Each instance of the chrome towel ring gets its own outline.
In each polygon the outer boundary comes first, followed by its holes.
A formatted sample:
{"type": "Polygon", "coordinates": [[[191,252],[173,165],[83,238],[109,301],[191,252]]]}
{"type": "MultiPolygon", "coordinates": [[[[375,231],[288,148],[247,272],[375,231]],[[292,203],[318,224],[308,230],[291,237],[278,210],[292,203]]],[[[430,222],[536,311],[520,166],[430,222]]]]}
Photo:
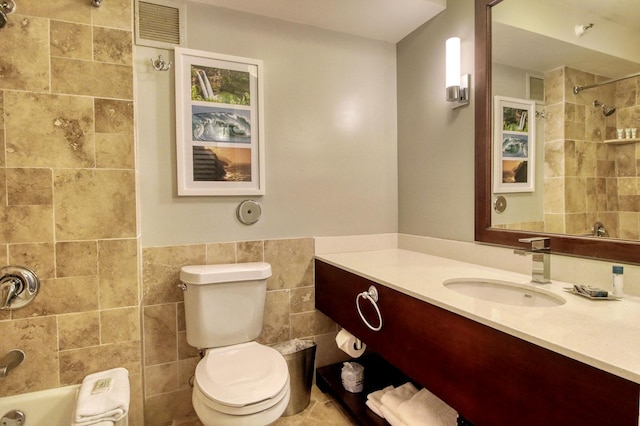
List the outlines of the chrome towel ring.
{"type": "Polygon", "coordinates": [[[360,293],[356,296],[356,306],[359,314],[362,320],[365,324],[369,328],[374,331],[380,331],[382,327],[383,323],[382,316],[379,308],[376,302],[378,301],[379,297],[377,289],[374,286],[370,286],[368,290],[360,293]],[[360,305],[360,298],[366,299],[372,304],[376,311],[378,318],[379,325],[376,327],[370,324],[364,316],[361,310],[360,305]]]}

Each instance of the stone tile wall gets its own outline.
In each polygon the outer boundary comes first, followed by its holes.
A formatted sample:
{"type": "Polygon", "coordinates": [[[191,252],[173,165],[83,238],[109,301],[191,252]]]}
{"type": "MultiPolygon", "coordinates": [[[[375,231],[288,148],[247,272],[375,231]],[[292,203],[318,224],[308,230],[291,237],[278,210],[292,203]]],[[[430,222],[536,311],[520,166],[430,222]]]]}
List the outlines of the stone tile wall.
{"type": "Polygon", "coordinates": [[[27,360],[2,381],[0,397],[79,383],[86,374],[122,365],[130,370],[132,387],[131,425],[142,425],[142,371],[135,183],[132,42],[132,2],[128,0],[110,0],[97,9],[89,1],[67,0],[52,1],[19,0],[17,9],[0,32],[0,255],[2,265],[24,265],[34,270],[41,279],[41,291],[33,303],[20,311],[0,311],[0,355],[16,347],[25,351],[27,360]]]}
{"type": "Polygon", "coordinates": [[[637,144],[620,145],[604,144],[605,140],[616,139],[616,128],[640,127],[640,106],[638,100],[638,77],[582,91],[576,95],[572,90],[575,85],[586,86],[609,79],[608,78],[564,67],[545,73],[545,107],[552,119],[547,122],[545,128],[545,184],[544,207],[545,231],[550,232],[577,234],[589,233],[595,221],[603,223],[612,238],[640,239],[640,189],[637,164],[640,157],[637,144]],[[600,108],[593,107],[593,100],[618,108],[615,114],[605,117],[600,108]]]}
{"type": "Polygon", "coordinates": [[[273,276],[267,281],[267,292],[263,330],[257,341],[269,345],[297,338],[313,338],[318,345],[316,365],[324,365],[344,358],[333,343],[338,326],[327,317],[314,309],[314,293],[313,270],[314,244],[311,238],[204,244],[143,248],[143,325],[145,392],[145,420],[148,425],[171,425],[173,420],[178,424],[194,418],[189,381],[200,358],[197,350],[187,344],[182,290],[178,289],[180,267],[191,264],[213,264],[261,261],[271,263],[273,276]]]}

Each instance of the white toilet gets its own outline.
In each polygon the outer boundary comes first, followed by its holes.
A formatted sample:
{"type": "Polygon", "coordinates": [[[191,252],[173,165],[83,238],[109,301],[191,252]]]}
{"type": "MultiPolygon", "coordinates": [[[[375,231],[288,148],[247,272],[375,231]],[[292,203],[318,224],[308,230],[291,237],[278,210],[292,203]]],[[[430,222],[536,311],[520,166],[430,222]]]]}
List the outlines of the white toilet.
{"type": "Polygon", "coordinates": [[[252,341],[261,334],[266,290],[266,281],[271,275],[271,265],[263,262],[233,264],[184,266],[181,270],[180,277],[184,294],[187,340],[190,345],[205,350],[205,355],[196,368],[192,401],[197,415],[204,426],[262,426],[270,424],[279,418],[287,407],[290,397],[289,373],[286,361],[280,353],[272,348],[252,341]]]}

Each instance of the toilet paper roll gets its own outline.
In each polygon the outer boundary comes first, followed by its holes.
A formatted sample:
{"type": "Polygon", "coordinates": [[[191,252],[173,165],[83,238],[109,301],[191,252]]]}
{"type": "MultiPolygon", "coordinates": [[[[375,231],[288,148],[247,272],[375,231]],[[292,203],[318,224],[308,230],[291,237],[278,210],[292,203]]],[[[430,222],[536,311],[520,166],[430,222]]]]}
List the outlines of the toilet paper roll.
{"type": "Polygon", "coordinates": [[[346,353],[353,358],[358,358],[364,353],[366,348],[366,344],[360,343],[361,347],[359,349],[357,346],[357,338],[346,330],[342,328],[336,337],[336,343],[339,349],[346,353]]]}

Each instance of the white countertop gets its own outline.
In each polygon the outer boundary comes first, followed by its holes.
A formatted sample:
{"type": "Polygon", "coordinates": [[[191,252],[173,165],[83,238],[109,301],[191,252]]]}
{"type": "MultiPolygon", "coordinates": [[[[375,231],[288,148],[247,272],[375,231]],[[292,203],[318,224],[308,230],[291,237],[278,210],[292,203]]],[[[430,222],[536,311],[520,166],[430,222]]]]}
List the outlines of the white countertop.
{"type": "Polygon", "coordinates": [[[401,249],[378,250],[315,255],[319,259],[388,287],[496,329],[640,384],[640,298],[628,296],[619,301],[594,301],[565,292],[563,288],[574,284],[554,281],[550,284],[537,284],[541,289],[553,292],[567,301],[564,305],[552,307],[536,307],[516,306],[487,301],[460,294],[443,286],[443,281],[454,278],[485,278],[517,282],[524,284],[529,283],[531,276],[401,249]]]}

